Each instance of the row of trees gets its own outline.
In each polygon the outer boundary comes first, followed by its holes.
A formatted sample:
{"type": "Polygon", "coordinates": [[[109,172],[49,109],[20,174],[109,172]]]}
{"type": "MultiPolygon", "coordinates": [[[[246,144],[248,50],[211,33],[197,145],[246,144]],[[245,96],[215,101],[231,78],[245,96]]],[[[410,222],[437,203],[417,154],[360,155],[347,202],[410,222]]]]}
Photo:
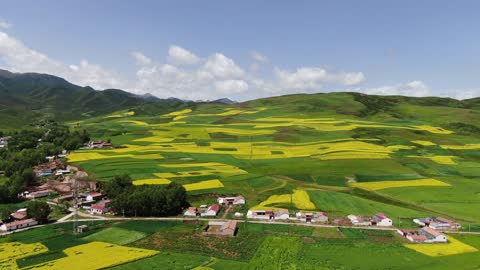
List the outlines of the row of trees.
{"type": "Polygon", "coordinates": [[[112,200],[111,207],[116,212],[128,216],[170,216],[180,214],[184,208],[189,206],[187,199],[187,194],[185,188],[181,185],[173,182],[167,185],[139,186],[132,185],[130,177],[126,174],[121,176],[117,176],[110,182],[104,185],[103,190],[112,200]]]}

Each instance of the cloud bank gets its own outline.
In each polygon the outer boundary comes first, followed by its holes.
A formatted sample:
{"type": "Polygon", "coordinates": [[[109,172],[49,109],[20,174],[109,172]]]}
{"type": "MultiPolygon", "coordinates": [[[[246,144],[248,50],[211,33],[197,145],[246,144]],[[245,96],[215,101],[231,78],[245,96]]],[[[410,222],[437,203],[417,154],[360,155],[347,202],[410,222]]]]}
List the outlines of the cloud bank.
{"type": "MultiPolygon", "coordinates": [[[[76,84],[84,86],[91,86],[97,89],[118,88],[140,94],[150,93],[156,96],[164,98],[171,97],[194,100],[210,100],[225,97],[241,100],[277,95],[297,93],[313,93],[323,91],[326,87],[343,91],[355,91],[371,94],[390,95],[425,96],[433,95],[431,89],[423,82],[417,80],[402,84],[372,88],[360,87],[366,80],[364,73],[357,71],[337,71],[318,66],[299,67],[294,69],[286,69],[273,65],[268,57],[256,51],[250,52],[250,64],[247,69],[243,68],[231,58],[219,52],[204,56],[200,56],[189,50],[177,45],[171,45],[166,53],[166,61],[156,61],[142,52],[137,50],[131,52],[131,57],[136,67],[136,73],[130,76],[124,76],[115,71],[83,58],[77,63],[66,63],[50,57],[27,46],[23,42],[1,30],[12,26],[0,20],[0,62],[4,68],[17,72],[36,72],[52,74],[62,77],[76,84]],[[262,72],[263,76],[258,75],[260,69],[267,72],[262,72]]],[[[479,94],[479,90],[470,90],[453,97],[462,98],[469,98],[479,94]]]]}

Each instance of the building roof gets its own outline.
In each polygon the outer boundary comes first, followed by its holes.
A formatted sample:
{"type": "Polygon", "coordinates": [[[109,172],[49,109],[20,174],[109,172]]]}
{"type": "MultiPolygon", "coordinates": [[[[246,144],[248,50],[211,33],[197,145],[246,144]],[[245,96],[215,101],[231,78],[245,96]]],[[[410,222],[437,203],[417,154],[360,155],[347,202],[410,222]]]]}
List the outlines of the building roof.
{"type": "Polygon", "coordinates": [[[232,220],[230,221],[229,221],[223,224],[221,228],[222,231],[225,230],[229,229],[234,230],[235,230],[237,225],[237,221],[232,220]]]}
{"type": "Polygon", "coordinates": [[[425,235],[415,234],[413,234],[409,237],[411,237],[413,241],[424,241],[428,239],[425,235]]]}
{"type": "Polygon", "coordinates": [[[23,212],[17,212],[19,211],[15,212],[14,212],[10,214],[11,217],[17,220],[21,220],[26,218],[27,214],[28,213],[21,211],[23,212]]]}
{"type": "Polygon", "coordinates": [[[440,222],[452,224],[456,222],[453,221],[442,217],[438,217],[434,219],[437,221],[441,221],[440,222]]]}
{"type": "Polygon", "coordinates": [[[422,230],[434,236],[435,237],[439,236],[440,234],[441,236],[441,233],[429,227],[424,227],[420,230],[422,230]]]}
{"type": "Polygon", "coordinates": [[[208,210],[211,210],[217,212],[219,211],[220,207],[220,206],[215,204],[211,206],[210,206],[208,210]]]}
{"type": "Polygon", "coordinates": [[[275,212],[280,215],[286,214],[289,214],[289,211],[286,209],[279,209],[275,212]]]}
{"type": "Polygon", "coordinates": [[[35,222],[35,220],[33,219],[24,219],[26,220],[21,220],[15,221],[8,223],[3,224],[7,227],[14,227],[19,226],[25,224],[32,223],[30,222],[35,222]]]}
{"type": "Polygon", "coordinates": [[[105,205],[104,205],[95,204],[91,206],[92,209],[99,210],[103,210],[105,209],[105,205]]]}
{"type": "Polygon", "coordinates": [[[376,217],[382,220],[384,219],[388,219],[388,217],[382,213],[379,213],[375,215],[376,217]]]}
{"type": "Polygon", "coordinates": [[[52,191],[50,190],[41,190],[37,191],[29,193],[29,195],[35,195],[49,193],[52,191]]]}

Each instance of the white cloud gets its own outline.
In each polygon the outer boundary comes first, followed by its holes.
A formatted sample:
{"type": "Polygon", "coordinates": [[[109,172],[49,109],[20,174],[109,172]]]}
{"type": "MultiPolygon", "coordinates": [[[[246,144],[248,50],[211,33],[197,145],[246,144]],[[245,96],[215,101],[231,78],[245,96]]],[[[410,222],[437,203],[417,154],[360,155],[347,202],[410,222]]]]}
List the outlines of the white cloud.
{"type": "Polygon", "coordinates": [[[152,62],[152,60],[141,52],[137,51],[133,51],[131,54],[135,61],[137,65],[143,66],[146,65],[150,65],[152,62]]]}
{"type": "Polygon", "coordinates": [[[225,80],[223,81],[219,81],[215,82],[215,86],[216,90],[220,93],[227,94],[236,94],[241,93],[247,91],[249,87],[248,83],[243,80],[225,80]]]}
{"type": "Polygon", "coordinates": [[[447,91],[446,95],[445,96],[451,97],[460,100],[469,99],[473,98],[480,97],[480,89],[464,89],[462,90],[453,90],[447,91]]]}
{"type": "Polygon", "coordinates": [[[400,95],[405,96],[420,97],[431,96],[432,94],[431,90],[426,84],[421,81],[416,80],[408,83],[403,84],[399,84],[391,86],[386,86],[374,88],[359,89],[355,89],[355,91],[362,92],[367,94],[384,95],[400,95]]]}
{"type": "Polygon", "coordinates": [[[122,78],[114,72],[108,70],[97,64],[91,63],[86,60],[82,60],[78,65],[67,65],[58,60],[52,59],[47,56],[28,47],[20,41],[4,32],[0,32],[0,59],[10,71],[23,72],[35,72],[51,74],[62,77],[73,83],[84,86],[88,85],[98,89],[113,88],[124,88],[128,89],[130,85],[127,80],[122,78]]]}
{"type": "Polygon", "coordinates": [[[197,56],[191,52],[181,47],[175,45],[171,45],[169,48],[168,55],[168,61],[173,64],[180,65],[193,65],[199,63],[201,59],[197,56]]]}
{"type": "Polygon", "coordinates": [[[278,80],[278,82],[283,88],[303,91],[314,90],[320,90],[325,83],[333,83],[343,85],[353,85],[361,83],[366,79],[362,72],[346,72],[334,73],[330,72],[325,69],[317,67],[302,67],[293,72],[281,69],[277,67],[275,70],[275,74],[278,80]]]}
{"type": "Polygon", "coordinates": [[[269,61],[267,57],[264,55],[256,51],[252,51],[250,54],[250,55],[254,61],[262,63],[265,63],[269,61]]]}
{"type": "Polygon", "coordinates": [[[229,79],[242,78],[245,74],[244,70],[240,67],[231,59],[220,53],[216,53],[209,57],[206,62],[201,69],[200,72],[203,76],[210,76],[211,78],[224,79],[229,79]]]}
{"type": "Polygon", "coordinates": [[[12,27],[12,24],[4,20],[0,19],[0,29],[8,29],[12,27]]]}

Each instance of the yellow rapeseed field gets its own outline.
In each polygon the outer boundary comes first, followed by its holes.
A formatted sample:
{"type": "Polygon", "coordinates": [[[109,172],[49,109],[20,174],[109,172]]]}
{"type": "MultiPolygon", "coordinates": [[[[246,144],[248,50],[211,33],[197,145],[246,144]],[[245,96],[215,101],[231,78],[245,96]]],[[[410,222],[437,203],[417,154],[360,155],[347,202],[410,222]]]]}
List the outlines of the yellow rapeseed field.
{"type": "Polygon", "coordinates": [[[0,244],[0,269],[18,269],[16,262],[17,259],[23,258],[42,253],[47,252],[48,248],[41,243],[27,244],[22,243],[18,242],[12,242],[0,244]]]}
{"type": "Polygon", "coordinates": [[[294,190],[292,194],[272,195],[266,200],[262,202],[258,205],[251,209],[263,209],[268,208],[275,209],[275,207],[270,207],[276,204],[288,204],[292,203],[297,209],[306,210],[311,210],[316,209],[315,203],[311,202],[310,198],[308,194],[305,190],[294,190]]]}
{"type": "Polygon", "coordinates": [[[480,144],[468,144],[464,145],[441,145],[441,147],[445,149],[458,150],[471,150],[480,149],[480,144]]]}
{"type": "Polygon", "coordinates": [[[190,109],[185,109],[183,110],[177,111],[166,114],[166,116],[177,116],[187,114],[193,111],[190,109]]]}
{"type": "Polygon", "coordinates": [[[425,255],[434,257],[439,256],[443,256],[459,254],[473,252],[479,252],[476,248],[466,244],[456,239],[451,236],[448,236],[448,243],[424,244],[404,244],[404,246],[417,252],[421,253],[425,255]]]}
{"type": "Polygon", "coordinates": [[[436,145],[435,143],[428,141],[418,140],[413,141],[411,142],[413,143],[425,146],[432,146],[436,145]]]}
{"type": "Polygon", "coordinates": [[[418,126],[414,126],[414,129],[425,131],[427,131],[431,133],[440,134],[451,134],[454,132],[439,127],[435,127],[426,125],[422,125],[418,126]]]}
{"type": "Polygon", "coordinates": [[[456,157],[454,156],[433,156],[429,158],[436,163],[447,165],[453,165],[458,164],[452,159],[456,157]]]}
{"type": "Polygon", "coordinates": [[[389,159],[390,157],[388,153],[363,152],[343,151],[345,152],[337,152],[314,156],[312,157],[322,160],[327,160],[346,159],[389,159]]]}
{"type": "Polygon", "coordinates": [[[158,251],[136,248],[121,246],[103,242],[93,242],[81,245],[80,245],[65,249],[64,252],[67,256],[66,257],[39,264],[26,268],[27,269],[50,270],[63,270],[67,269],[71,270],[92,269],[102,269],[118,265],[148,257],[158,254],[158,251]]]}
{"type": "Polygon", "coordinates": [[[146,179],[136,180],[131,183],[134,185],[160,185],[167,184],[171,183],[171,181],[167,179],[161,178],[153,178],[151,179],[146,179]]]}
{"type": "Polygon", "coordinates": [[[223,183],[218,180],[219,179],[215,179],[213,180],[209,180],[201,181],[196,183],[188,184],[183,185],[187,192],[188,191],[198,190],[209,189],[220,188],[224,187],[223,183]]]}
{"type": "Polygon", "coordinates": [[[430,179],[407,180],[380,181],[370,182],[359,182],[351,183],[351,187],[352,186],[368,190],[378,190],[390,188],[404,187],[421,186],[450,186],[450,184],[434,179],[428,178],[430,179]]]}
{"type": "MultiPolygon", "coordinates": [[[[147,159],[161,159],[164,157],[159,154],[152,154],[138,155],[128,154],[110,155],[106,155],[98,152],[92,151],[77,151],[67,156],[69,157],[68,158],[69,162],[80,162],[90,160],[107,159],[124,158],[147,159]]],[[[101,150],[102,152],[107,153],[116,153],[115,150],[101,150]]]]}
{"type": "Polygon", "coordinates": [[[148,126],[149,124],[143,121],[133,120],[124,120],[120,121],[117,122],[121,123],[125,123],[138,125],[143,126],[148,126]]]}

